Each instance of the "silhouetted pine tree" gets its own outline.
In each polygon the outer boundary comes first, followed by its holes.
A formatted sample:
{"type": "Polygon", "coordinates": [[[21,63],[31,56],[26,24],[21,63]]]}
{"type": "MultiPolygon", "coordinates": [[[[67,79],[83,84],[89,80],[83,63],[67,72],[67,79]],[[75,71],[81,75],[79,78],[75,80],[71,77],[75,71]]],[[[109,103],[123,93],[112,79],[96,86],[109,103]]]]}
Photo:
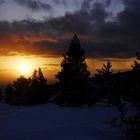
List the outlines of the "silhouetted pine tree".
{"type": "Polygon", "coordinates": [[[107,60],[107,63],[105,65],[104,63],[101,69],[97,69],[98,74],[103,75],[108,75],[113,73],[112,69],[111,71],[112,65],[110,61],[110,60],[107,60]]]}
{"type": "Polygon", "coordinates": [[[20,76],[15,82],[14,80],[12,84],[8,84],[5,90],[4,95],[4,101],[8,103],[17,104],[29,105],[42,103],[46,102],[49,96],[45,93],[49,90],[47,90],[47,80],[44,76],[40,67],[38,70],[34,70],[34,71],[31,77],[27,78],[23,77],[25,76],[20,76]]]}
{"type": "Polygon", "coordinates": [[[135,60],[133,65],[131,65],[133,71],[140,71],[140,63],[139,62],[135,60]]]}
{"type": "Polygon", "coordinates": [[[40,91],[38,91],[42,93],[40,93],[41,95],[41,101],[43,102],[47,101],[45,100],[48,99],[49,95],[48,96],[49,93],[47,92],[49,92],[47,84],[47,80],[44,76],[40,67],[38,70],[38,77],[39,87],[38,87],[40,91]]]}
{"type": "Polygon", "coordinates": [[[30,79],[23,77],[25,76],[19,76],[21,77],[17,78],[17,80],[13,82],[14,93],[13,97],[15,101],[13,102],[16,102],[16,99],[18,104],[23,104],[26,99],[27,97],[28,99],[28,93],[29,89],[30,79]]]}
{"type": "Polygon", "coordinates": [[[41,68],[39,68],[38,71],[38,82],[42,85],[46,85],[47,83],[47,79],[43,77],[45,76],[43,74],[41,68]]]}
{"type": "Polygon", "coordinates": [[[115,82],[112,78],[114,77],[111,77],[112,72],[113,73],[112,69],[112,65],[110,61],[111,60],[107,60],[107,63],[102,65],[101,69],[97,69],[98,74],[97,72],[96,76],[99,76],[100,80],[99,82],[100,84],[100,90],[98,91],[100,96],[100,99],[106,99],[108,103],[112,102],[113,99],[114,101],[114,97],[115,97],[113,93],[115,92],[113,90],[115,86],[115,82]]]}
{"type": "Polygon", "coordinates": [[[140,59],[138,51],[136,54],[136,59],[138,60],[135,60],[133,65],[131,65],[133,71],[140,71],[140,61],[139,63],[140,59]]]}
{"type": "Polygon", "coordinates": [[[34,71],[30,79],[31,81],[31,86],[33,86],[37,87],[39,85],[46,85],[47,83],[47,79],[43,77],[45,76],[43,74],[41,68],[37,69],[39,70],[34,70],[34,71]]]}
{"type": "Polygon", "coordinates": [[[47,79],[45,79],[41,69],[40,67],[38,70],[34,70],[34,71],[30,79],[31,80],[30,85],[30,90],[29,94],[30,92],[30,96],[31,102],[30,100],[31,104],[43,103],[42,102],[46,101],[46,92],[47,86],[46,88],[47,84],[47,79]]]}
{"type": "Polygon", "coordinates": [[[62,68],[60,72],[56,75],[56,78],[62,83],[68,83],[73,81],[74,82],[76,80],[87,79],[89,77],[90,73],[87,69],[87,66],[85,60],[86,56],[85,58],[85,51],[81,48],[79,39],[78,39],[76,35],[75,34],[72,40],[71,40],[69,49],[68,51],[64,53],[63,58],[64,56],[63,60],[61,64],[61,68],[62,68]]]}
{"type": "Polygon", "coordinates": [[[82,97],[82,92],[86,92],[85,90],[87,87],[88,77],[90,76],[90,72],[87,69],[87,67],[85,59],[85,51],[81,48],[79,39],[78,39],[76,35],[74,35],[72,40],[71,40],[69,49],[68,51],[64,53],[63,58],[61,65],[61,70],[56,76],[56,77],[59,81],[62,86],[62,91],[66,93],[67,91],[67,95],[70,100],[71,97],[71,100],[76,102],[80,97],[81,95],[82,97]],[[69,91],[69,96],[68,94],[69,91]]]}
{"type": "Polygon", "coordinates": [[[31,81],[31,86],[37,86],[38,84],[38,75],[37,77],[38,71],[36,70],[35,69],[30,79],[31,81]]]}

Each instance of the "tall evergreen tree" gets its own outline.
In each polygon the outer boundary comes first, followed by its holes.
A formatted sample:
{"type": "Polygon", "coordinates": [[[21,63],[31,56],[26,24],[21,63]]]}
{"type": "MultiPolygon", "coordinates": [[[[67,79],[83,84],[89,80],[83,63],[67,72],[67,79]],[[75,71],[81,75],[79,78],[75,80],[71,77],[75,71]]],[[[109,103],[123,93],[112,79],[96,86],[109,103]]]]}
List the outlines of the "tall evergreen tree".
{"type": "Polygon", "coordinates": [[[75,33],[70,43],[69,50],[63,54],[63,59],[61,63],[61,70],[56,76],[57,80],[58,79],[61,86],[61,93],[64,93],[65,100],[66,100],[69,102],[74,103],[79,102],[83,102],[83,100],[85,100],[88,83],[88,77],[90,76],[90,72],[87,69],[87,65],[85,59],[85,52],[81,47],[80,42],[78,38],[75,33]]]}
{"type": "Polygon", "coordinates": [[[61,83],[66,84],[72,82],[74,82],[78,80],[79,82],[79,80],[83,80],[87,79],[90,75],[90,73],[87,69],[87,67],[85,59],[86,58],[85,55],[85,51],[81,48],[79,39],[77,38],[76,33],[73,37],[72,41],[71,39],[69,50],[63,54],[63,59],[61,65],[61,70],[56,76],[56,77],[61,83]]]}

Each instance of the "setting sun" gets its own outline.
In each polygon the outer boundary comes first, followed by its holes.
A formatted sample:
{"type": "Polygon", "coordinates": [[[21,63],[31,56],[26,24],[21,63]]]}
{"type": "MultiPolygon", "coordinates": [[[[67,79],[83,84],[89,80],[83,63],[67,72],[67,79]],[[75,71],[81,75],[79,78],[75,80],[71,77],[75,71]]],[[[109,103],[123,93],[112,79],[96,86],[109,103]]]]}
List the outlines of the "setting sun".
{"type": "Polygon", "coordinates": [[[26,62],[21,62],[21,63],[17,65],[17,69],[20,74],[22,75],[26,75],[30,73],[31,69],[31,64],[30,63],[25,61],[26,62]]]}

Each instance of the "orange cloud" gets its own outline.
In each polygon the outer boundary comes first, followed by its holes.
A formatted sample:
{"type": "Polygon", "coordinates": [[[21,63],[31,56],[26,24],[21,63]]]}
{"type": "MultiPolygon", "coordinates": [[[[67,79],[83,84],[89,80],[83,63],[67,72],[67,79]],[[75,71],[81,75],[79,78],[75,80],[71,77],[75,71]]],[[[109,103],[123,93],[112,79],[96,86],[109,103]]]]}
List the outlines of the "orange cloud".
{"type": "Polygon", "coordinates": [[[18,34],[11,34],[10,38],[13,42],[17,43],[20,42],[24,42],[22,41],[32,43],[42,41],[46,40],[44,41],[47,41],[57,43],[57,39],[50,37],[46,35],[44,36],[39,35],[35,35],[32,33],[28,33],[23,35],[21,34],[16,33],[18,34]]]}

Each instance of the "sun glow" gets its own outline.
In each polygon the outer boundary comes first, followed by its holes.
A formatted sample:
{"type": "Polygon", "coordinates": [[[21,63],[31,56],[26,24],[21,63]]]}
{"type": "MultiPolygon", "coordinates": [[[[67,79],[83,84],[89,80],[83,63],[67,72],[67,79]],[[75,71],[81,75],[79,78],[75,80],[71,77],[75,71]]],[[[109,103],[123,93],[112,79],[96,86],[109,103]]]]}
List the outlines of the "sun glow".
{"type": "MultiPolygon", "coordinates": [[[[40,56],[29,55],[25,56],[16,55],[12,55],[10,56],[0,56],[0,84],[3,83],[8,83],[9,81],[13,81],[18,77],[21,75],[25,76],[26,78],[30,77],[33,73],[35,69],[41,68],[44,75],[48,80],[50,83],[56,81],[55,76],[58,72],[59,71],[61,70],[60,63],[62,59],[60,56],[60,58],[56,57],[56,58],[40,56]]],[[[112,58],[113,71],[115,72],[122,71],[126,71],[131,69],[131,65],[132,65],[135,59],[135,58],[122,59],[112,58]]],[[[90,71],[93,76],[96,72],[96,69],[98,69],[102,67],[103,63],[106,63],[107,58],[100,58],[96,59],[87,59],[87,64],[90,71]]]]}
{"type": "Polygon", "coordinates": [[[24,61],[22,62],[17,65],[17,69],[20,74],[23,75],[28,75],[31,71],[32,67],[30,63],[28,61],[24,61]]]}

